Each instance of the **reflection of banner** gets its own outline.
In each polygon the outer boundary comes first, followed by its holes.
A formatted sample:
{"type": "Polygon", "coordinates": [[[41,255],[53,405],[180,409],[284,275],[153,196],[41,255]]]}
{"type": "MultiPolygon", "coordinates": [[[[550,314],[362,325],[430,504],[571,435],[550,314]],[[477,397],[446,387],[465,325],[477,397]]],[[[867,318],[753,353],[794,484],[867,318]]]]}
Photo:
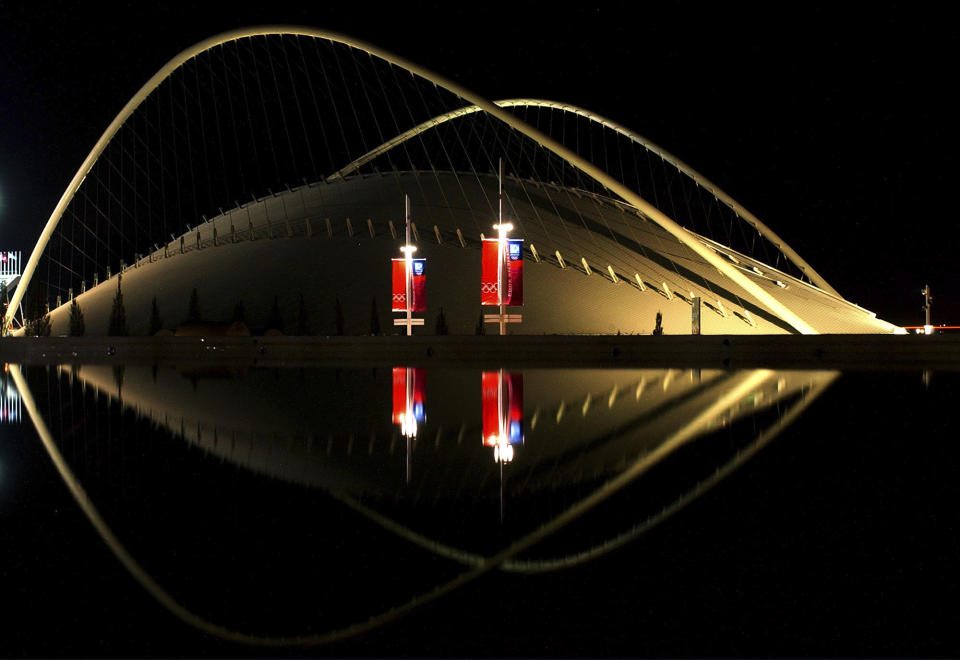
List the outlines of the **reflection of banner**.
{"type": "Polygon", "coordinates": [[[393,383],[392,391],[393,407],[392,421],[396,424],[403,424],[404,418],[408,413],[419,423],[425,422],[425,390],[426,370],[421,368],[394,367],[392,371],[393,383]],[[408,381],[410,385],[410,399],[408,400],[408,381]]]}
{"type": "Polygon", "coordinates": [[[505,305],[514,306],[521,306],[523,303],[523,262],[522,257],[523,239],[509,239],[508,245],[507,266],[507,277],[506,296],[504,302],[505,305]]]}
{"type": "Polygon", "coordinates": [[[395,258],[391,260],[392,264],[392,312],[406,312],[406,270],[405,259],[401,258],[395,258]]]}
{"type": "MultiPolygon", "coordinates": [[[[406,260],[402,258],[393,258],[392,263],[392,312],[406,312],[406,260]]],[[[410,311],[415,312],[424,312],[426,308],[425,263],[425,258],[412,259],[413,276],[411,288],[413,305],[410,311]]]]}
{"type": "Polygon", "coordinates": [[[482,373],[482,429],[484,445],[493,447],[502,444],[517,444],[523,442],[523,373],[511,373],[500,371],[482,373]],[[505,438],[501,444],[500,440],[501,428],[505,438]],[[501,406],[501,391],[503,398],[501,406]],[[504,416],[501,420],[501,410],[504,416]]]}
{"type": "Polygon", "coordinates": [[[413,276],[412,281],[412,312],[426,312],[426,306],[425,269],[425,258],[412,259],[413,276]]]}
{"type": "Polygon", "coordinates": [[[500,266],[499,259],[499,239],[486,239],[482,240],[481,265],[481,305],[498,305],[498,275],[500,266]]]}
{"type": "Polygon", "coordinates": [[[523,443],[523,373],[503,373],[504,387],[507,391],[507,426],[506,430],[510,444],[523,443]]]}
{"type": "Polygon", "coordinates": [[[499,372],[482,372],[482,433],[484,446],[497,446],[500,431],[499,408],[499,372]]]}
{"type": "Polygon", "coordinates": [[[392,393],[393,407],[393,411],[392,420],[394,424],[402,424],[402,418],[406,413],[406,375],[407,369],[403,367],[394,367],[392,371],[393,381],[392,393]]]}

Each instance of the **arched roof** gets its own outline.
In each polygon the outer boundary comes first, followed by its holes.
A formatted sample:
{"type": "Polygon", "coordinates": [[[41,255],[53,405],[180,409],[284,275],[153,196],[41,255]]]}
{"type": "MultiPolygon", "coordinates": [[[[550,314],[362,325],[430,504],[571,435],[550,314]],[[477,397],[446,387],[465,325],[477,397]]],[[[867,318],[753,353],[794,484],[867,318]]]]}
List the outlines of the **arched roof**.
{"type": "Polygon", "coordinates": [[[755,283],[712,249],[638,194],[603,170],[496,104],[467,89],[461,85],[381,48],[343,34],[314,28],[281,25],[246,28],[223,33],[200,42],[186,49],[173,58],[143,85],[112,121],[74,176],[47,222],[23,270],[23,276],[12,297],[3,324],[4,331],[9,327],[44,250],[68,205],[79,189],[86,175],[125,122],[157,87],[182,65],[198,55],[225,43],[256,36],[291,35],[327,40],[356,48],[404,69],[445,89],[535,141],[622,199],[671,234],[719,272],[742,288],[762,305],[799,333],[812,334],[817,332],[802,317],[776,297],[755,283]]]}

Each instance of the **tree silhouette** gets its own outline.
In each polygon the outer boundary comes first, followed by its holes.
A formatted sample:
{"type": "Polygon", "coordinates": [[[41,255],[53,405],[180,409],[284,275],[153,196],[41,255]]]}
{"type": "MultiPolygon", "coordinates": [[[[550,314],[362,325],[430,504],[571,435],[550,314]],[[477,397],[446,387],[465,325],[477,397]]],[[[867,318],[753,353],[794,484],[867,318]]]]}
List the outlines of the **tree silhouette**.
{"type": "Polygon", "coordinates": [[[76,297],[72,301],[70,308],[69,327],[69,335],[74,337],[83,336],[85,333],[85,322],[83,313],[78,303],[76,297]]]}
{"type": "Polygon", "coordinates": [[[344,335],[344,317],[342,304],[338,296],[335,300],[334,310],[335,314],[335,322],[336,334],[340,336],[344,335]]]}
{"type": "Polygon", "coordinates": [[[486,334],[485,330],[484,315],[483,311],[481,310],[475,330],[475,335],[484,335],[486,334]]]}
{"type": "Polygon", "coordinates": [[[152,336],[162,329],[163,324],[160,316],[157,298],[155,295],[152,300],[150,320],[149,323],[149,335],[152,336]]]}
{"type": "Polygon", "coordinates": [[[26,336],[49,336],[51,331],[51,324],[46,292],[46,287],[44,283],[40,282],[28,289],[27,302],[25,309],[25,317],[26,321],[25,332],[26,336]]]}
{"type": "Polygon", "coordinates": [[[108,333],[109,336],[126,336],[130,333],[128,330],[121,286],[121,279],[118,275],[117,290],[112,306],[109,320],[108,333]]]}
{"type": "Polygon", "coordinates": [[[202,319],[202,315],[200,307],[198,292],[196,288],[193,288],[191,294],[188,305],[187,317],[186,321],[192,323],[199,323],[202,319]]]}
{"type": "Polygon", "coordinates": [[[0,282],[0,315],[5,316],[9,303],[7,283],[5,282],[0,282]]]}
{"type": "Polygon", "coordinates": [[[299,293],[299,298],[297,318],[296,333],[299,336],[306,336],[310,334],[309,327],[309,318],[303,294],[299,293]]]}
{"type": "Polygon", "coordinates": [[[444,311],[442,306],[440,306],[438,316],[436,320],[435,329],[435,335],[448,335],[449,331],[444,311]]]}
{"type": "Polygon", "coordinates": [[[377,309],[375,295],[371,301],[371,309],[370,332],[371,335],[379,336],[381,333],[381,329],[380,318],[377,309]]]}
{"type": "Polygon", "coordinates": [[[275,296],[268,317],[266,324],[266,330],[274,329],[282,333],[284,332],[284,325],[278,302],[278,296],[275,296]]]}
{"type": "Polygon", "coordinates": [[[658,310],[656,317],[655,323],[655,327],[652,334],[658,336],[663,335],[662,320],[662,313],[658,310]]]}
{"type": "Polygon", "coordinates": [[[233,311],[232,322],[246,323],[245,308],[242,299],[236,303],[233,311]]]}

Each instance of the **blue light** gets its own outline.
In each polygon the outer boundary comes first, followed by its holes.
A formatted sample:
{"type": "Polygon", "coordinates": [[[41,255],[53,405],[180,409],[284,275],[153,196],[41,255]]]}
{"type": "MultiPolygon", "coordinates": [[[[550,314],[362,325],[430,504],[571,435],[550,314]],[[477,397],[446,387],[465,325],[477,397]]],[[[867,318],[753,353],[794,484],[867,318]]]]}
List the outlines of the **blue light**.
{"type": "Polygon", "coordinates": [[[509,440],[511,444],[521,443],[523,438],[522,433],[522,424],[518,421],[511,421],[509,431],[509,440]]]}
{"type": "Polygon", "coordinates": [[[425,422],[425,414],[423,404],[420,402],[414,402],[413,411],[415,420],[418,422],[425,422]]]}

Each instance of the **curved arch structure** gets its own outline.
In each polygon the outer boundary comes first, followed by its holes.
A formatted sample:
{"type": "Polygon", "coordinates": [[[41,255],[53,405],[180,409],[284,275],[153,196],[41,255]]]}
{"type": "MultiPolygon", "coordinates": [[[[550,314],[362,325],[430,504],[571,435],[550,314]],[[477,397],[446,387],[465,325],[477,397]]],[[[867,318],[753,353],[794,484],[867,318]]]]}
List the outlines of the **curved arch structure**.
{"type": "MultiPolygon", "coordinates": [[[[662,158],[703,188],[712,194],[777,247],[816,286],[826,292],[841,299],[841,295],[794,250],[770,228],[720,188],[680,159],[651,141],[609,119],[575,105],[540,99],[519,98],[493,101],[497,106],[505,108],[516,107],[542,107],[569,112],[588,119],[620,134],[662,158]]],[[[374,159],[422,133],[451,120],[481,111],[479,106],[474,105],[453,110],[426,121],[404,132],[370,151],[328,177],[327,182],[341,179],[374,159]]]]}
{"type": "Polygon", "coordinates": [[[527,124],[503,108],[454,82],[378,47],[340,33],[312,28],[280,25],[245,28],[219,34],[187,48],[169,61],[141,87],[109,125],[79,168],[50,216],[26,265],[3,320],[3,333],[7,331],[36,269],[39,259],[66,209],[94,164],[126,121],[157,87],[182,65],[202,53],[225,43],[258,36],[285,35],[310,37],[340,43],[363,51],[442,87],[537,142],[625,201],[668,232],[796,331],[803,334],[817,334],[804,319],[723,259],[713,250],[649,202],[610,175],[550,137],[527,124]]]}

